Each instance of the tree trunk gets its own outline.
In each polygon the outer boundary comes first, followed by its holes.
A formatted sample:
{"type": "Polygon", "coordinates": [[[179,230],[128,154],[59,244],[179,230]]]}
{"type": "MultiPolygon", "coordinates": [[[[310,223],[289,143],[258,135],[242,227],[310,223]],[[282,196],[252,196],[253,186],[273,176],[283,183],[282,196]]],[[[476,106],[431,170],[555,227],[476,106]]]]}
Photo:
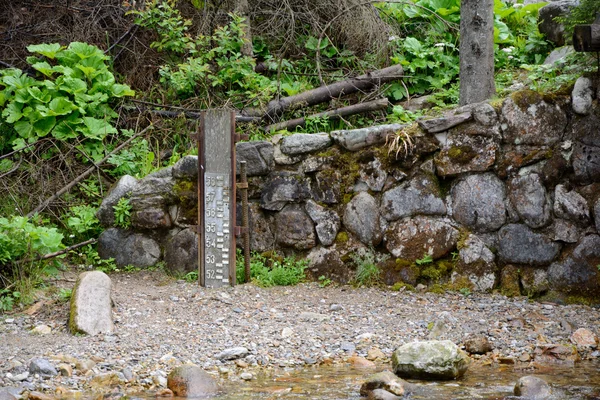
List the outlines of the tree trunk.
{"type": "Polygon", "coordinates": [[[244,34],[244,44],[241,49],[242,55],[250,57],[253,57],[253,50],[251,30],[251,24],[249,14],[249,9],[248,0],[237,0],[235,5],[234,12],[245,19],[245,27],[243,28],[244,34]]]}
{"type": "Polygon", "coordinates": [[[494,19],[493,12],[494,0],[462,0],[460,15],[461,20],[460,25],[460,105],[464,105],[483,101],[492,97],[495,93],[494,70],[494,19]]]}

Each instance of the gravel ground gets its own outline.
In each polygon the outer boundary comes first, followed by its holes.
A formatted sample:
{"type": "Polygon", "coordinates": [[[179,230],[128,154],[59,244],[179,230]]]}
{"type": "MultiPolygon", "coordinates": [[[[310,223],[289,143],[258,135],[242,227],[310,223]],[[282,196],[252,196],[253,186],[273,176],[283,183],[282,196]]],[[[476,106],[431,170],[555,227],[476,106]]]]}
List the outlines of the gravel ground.
{"type": "MultiPolygon", "coordinates": [[[[22,313],[0,315],[0,386],[19,386],[31,390],[51,392],[88,391],[98,386],[109,387],[116,378],[122,392],[159,391],[165,387],[167,373],[180,363],[191,362],[221,377],[274,368],[295,368],[310,365],[356,362],[354,355],[374,360],[377,365],[388,364],[393,350],[402,344],[416,340],[448,339],[458,344],[473,336],[486,336],[495,348],[485,356],[473,356],[479,364],[504,363],[533,367],[534,349],[541,344],[568,344],[572,333],[579,328],[586,328],[600,335],[600,309],[579,305],[561,305],[531,302],[526,298],[509,298],[499,295],[474,295],[397,292],[373,288],[333,287],[322,288],[314,282],[291,287],[260,288],[251,284],[219,289],[200,288],[195,284],[173,280],[156,271],[113,275],[116,331],[113,335],[74,336],[67,333],[68,304],[54,303],[45,305],[32,316],[22,313]],[[73,369],[72,376],[56,376],[46,379],[28,372],[30,360],[36,356],[47,359],[55,366],[62,362],[73,369]],[[51,333],[34,333],[42,324],[51,328],[51,333]],[[240,347],[239,354],[229,357],[227,350],[240,347]],[[82,362],[92,360],[89,371],[82,362]]],[[[581,355],[594,359],[600,358],[599,350],[591,349],[581,355]]],[[[73,287],[72,278],[58,283],[64,287],[73,287]]]]}

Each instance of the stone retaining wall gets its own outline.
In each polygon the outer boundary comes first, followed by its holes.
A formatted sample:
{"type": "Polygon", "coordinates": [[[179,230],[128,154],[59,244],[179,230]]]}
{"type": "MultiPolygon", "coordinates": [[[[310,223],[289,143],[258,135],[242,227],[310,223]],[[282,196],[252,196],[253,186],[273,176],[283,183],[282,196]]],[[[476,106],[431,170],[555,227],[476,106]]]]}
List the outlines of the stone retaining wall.
{"type": "MultiPolygon", "coordinates": [[[[481,291],[501,290],[504,294],[553,295],[600,299],[600,105],[590,80],[580,82],[572,96],[543,96],[531,91],[518,92],[503,101],[465,106],[436,119],[420,121],[418,126],[389,125],[349,131],[273,137],[272,142],[237,143],[237,159],[248,161],[252,250],[260,252],[275,250],[283,254],[294,253],[310,260],[309,273],[315,278],[323,275],[340,282],[348,282],[354,275],[350,253],[373,251],[379,256],[383,280],[388,284],[445,284],[449,287],[481,291]],[[434,262],[415,263],[429,255],[434,262]],[[398,148],[388,146],[399,135],[398,148]]],[[[124,176],[105,199],[98,214],[106,230],[99,239],[99,252],[103,258],[114,257],[118,265],[150,266],[164,259],[169,269],[180,273],[196,269],[196,235],[190,227],[197,219],[197,159],[189,155],[175,165],[138,180],[124,176]],[[132,229],[127,231],[113,227],[113,207],[122,196],[129,196],[132,208],[132,229]]]]}

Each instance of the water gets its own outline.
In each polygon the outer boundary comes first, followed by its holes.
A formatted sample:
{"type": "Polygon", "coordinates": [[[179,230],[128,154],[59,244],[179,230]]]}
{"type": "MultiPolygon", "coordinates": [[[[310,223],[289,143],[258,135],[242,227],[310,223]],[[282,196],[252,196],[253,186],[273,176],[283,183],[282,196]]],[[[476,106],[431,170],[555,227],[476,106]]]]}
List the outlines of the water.
{"type": "MultiPolygon", "coordinates": [[[[483,366],[468,370],[464,377],[457,381],[437,382],[409,381],[417,385],[417,391],[409,398],[414,399],[503,399],[511,396],[516,382],[521,376],[534,375],[543,379],[551,385],[558,394],[558,398],[578,400],[600,400],[600,362],[585,362],[577,363],[575,367],[558,366],[544,367],[544,369],[515,371],[512,365],[483,366]]],[[[289,399],[319,399],[323,400],[344,399],[360,399],[359,388],[366,377],[374,372],[373,370],[356,369],[348,366],[317,367],[291,371],[279,371],[268,375],[260,376],[248,382],[240,381],[226,381],[223,386],[226,393],[216,398],[223,400],[272,399],[280,398],[289,399]]]]}

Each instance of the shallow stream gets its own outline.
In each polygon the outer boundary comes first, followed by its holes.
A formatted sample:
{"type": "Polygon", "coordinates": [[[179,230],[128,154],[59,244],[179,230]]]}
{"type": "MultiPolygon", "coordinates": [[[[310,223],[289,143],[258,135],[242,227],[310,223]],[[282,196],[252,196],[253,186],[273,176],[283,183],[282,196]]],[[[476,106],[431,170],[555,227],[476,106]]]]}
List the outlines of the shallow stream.
{"type": "MultiPolygon", "coordinates": [[[[533,371],[529,370],[515,371],[513,365],[499,365],[470,369],[464,377],[459,380],[446,382],[434,382],[410,381],[418,386],[417,391],[409,399],[503,399],[512,396],[515,383],[521,376],[534,375],[543,379],[551,385],[558,399],[570,399],[600,400],[600,362],[580,362],[575,367],[555,366],[533,371]]],[[[343,366],[319,367],[290,371],[281,371],[246,382],[240,381],[226,383],[224,388],[227,393],[217,397],[222,400],[269,399],[281,398],[288,399],[360,399],[359,391],[362,381],[374,371],[343,366]]]]}

